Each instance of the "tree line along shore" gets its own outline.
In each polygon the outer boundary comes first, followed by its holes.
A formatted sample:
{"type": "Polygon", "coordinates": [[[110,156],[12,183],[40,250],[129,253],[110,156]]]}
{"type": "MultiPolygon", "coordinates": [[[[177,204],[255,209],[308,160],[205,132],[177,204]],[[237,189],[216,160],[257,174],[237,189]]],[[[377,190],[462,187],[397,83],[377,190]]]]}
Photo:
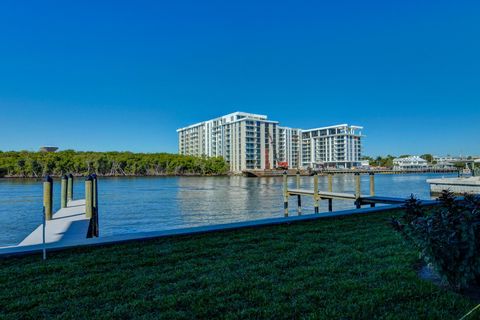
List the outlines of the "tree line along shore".
{"type": "Polygon", "coordinates": [[[59,176],[70,173],[80,176],[94,173],[100,176],[154,176],[177,175],[224,175],[228,173],[229,167],[222,157],[198,157],[164,153],[142,153],[120,152],[84,152],[69,150],[56,152],[40,152],[16,151],[0,152],[0,177],[39,178],[46,175],[59,176]]]}

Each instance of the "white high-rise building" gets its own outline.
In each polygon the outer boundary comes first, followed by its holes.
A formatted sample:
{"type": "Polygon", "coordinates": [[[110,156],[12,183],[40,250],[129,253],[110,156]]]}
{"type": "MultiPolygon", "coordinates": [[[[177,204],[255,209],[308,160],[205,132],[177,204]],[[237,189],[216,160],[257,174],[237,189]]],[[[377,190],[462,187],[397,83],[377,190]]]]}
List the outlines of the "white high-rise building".
{"type": "Polygon", "coordinates": [[[362,135],[361,131],[364,127],[356,126],[350,126],[346,124],[332,126],[307,130],[302,130],[302,167],[319,168],[319,167],[328,168],[351,168],[360,165],[361,159],[361,139],[362,135]]]}
{"type": "Polygon", "coordinates": [[[277,159],[277,165],[283,166],[284,163],[291,168],[301,168],[301,129],[296,129],[285,127],[278,127],[277,144],[278,148],[277,159]]]}
{"type": "Polygon", "coordinates": [[[277,166],[275,156],[277,152],[277,145],[274,139],[277,135],[277,130],[278,122],[268,120],[267,116],[240,112],[237,112],[183,128],[177,130],[179,138],[179,154],[202,156],[222,156],[230,165],[231,172],[240,172],[247,169],[271,169],[277,166]]]}
{"type": "Polygon", "coordinates": [[[231,171],[237,173],[246,170],[263,170],[286,166],[293,168],[317,168],[321,166],[327,167],[348,168],[359,165],[361,154],[361,127],[355,126],[341,125],[309,130],[296,129],[279,126],[277,121],[267,120],[268,116],[241,112],[237,112],[189,126],[177,130],[179,142],[179,154],[202,156],[221,156],[229,163],[231,171]]]}

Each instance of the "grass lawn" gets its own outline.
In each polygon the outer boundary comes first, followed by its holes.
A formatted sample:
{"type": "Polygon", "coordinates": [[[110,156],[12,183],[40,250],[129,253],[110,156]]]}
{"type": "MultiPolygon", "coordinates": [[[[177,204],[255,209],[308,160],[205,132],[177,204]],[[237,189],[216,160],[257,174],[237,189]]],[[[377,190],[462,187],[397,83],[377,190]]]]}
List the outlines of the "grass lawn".
{"type": "Polygon", "coordinates": [[[40,318],[115,319],[137,318],[190,319],[194,318],[247,319],[257,318],[284,319],[304,318],[311,319],[418,319],[458,319],[477,304],[468,299],[440,288],[417,277],[414,266],[418,261],[418,253],[403,242],[400,236],[391,229],[386,220],[392,213],[376,214],[329,219],[285,225],[170,238],[94,248],[78,249],[49,254],[48,262],[42,262],[39,255],[0,260],[0,319],[40,318]]]}

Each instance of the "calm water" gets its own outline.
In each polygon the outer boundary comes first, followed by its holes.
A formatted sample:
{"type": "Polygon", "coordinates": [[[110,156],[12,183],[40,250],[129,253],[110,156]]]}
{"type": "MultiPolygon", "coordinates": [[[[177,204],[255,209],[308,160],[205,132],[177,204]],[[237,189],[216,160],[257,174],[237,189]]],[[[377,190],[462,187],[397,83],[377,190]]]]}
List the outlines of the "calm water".
{"type": "MultiPolygon", "coordinates": [[[[99,218],[101,236],[187,227],[283,216],[282,178],[208,177],[148,177],[144,178],[99,178],[99,218]]],[[[0,246],[17,244],[42,222],[42,181],[11,179],[0,179],[0,246]]],[[[431,177],[448,176],[435,174],[406,174],[404,175],[376,175],[376,191],[378,195],[406,197],[413,193],[422,198],[429,198],[429,189],[426,179],[431,177]]],[[[334,179],[334,191],[343,192],[354,192],[354,175],[336,175],[334,179]]],[[[84,190],[83,179],[76,179],[74,187],[74,198],[83,198],[84,190]]],[[[334,201],[334,210],[353,208],[353,203],[349,201],[334,201]]],[[[60,183],[57,179],[54,189],[55,211],[59,208],[60,183]]],[[[302,177],[302,187],[313,189],[313,177],[302,177]]],[[[304,213],[313,212],[311,198],[303,199],[304,213]]],[[[362,189],[367,193],[369,189],[369,177],[365,174],[362,178],[362,189]]],[[[327,190],[327,177],[319,177],[320,190],[327,190]]],[[[292,196],[290,205],[292,209],[291,214],[295,214],[295,201],[292,196]]],[[[326,202],[321,202],[320,211],[327,211],[326,202]]],[[[289,178],[293,188],[295,178],[289,178]]]]}

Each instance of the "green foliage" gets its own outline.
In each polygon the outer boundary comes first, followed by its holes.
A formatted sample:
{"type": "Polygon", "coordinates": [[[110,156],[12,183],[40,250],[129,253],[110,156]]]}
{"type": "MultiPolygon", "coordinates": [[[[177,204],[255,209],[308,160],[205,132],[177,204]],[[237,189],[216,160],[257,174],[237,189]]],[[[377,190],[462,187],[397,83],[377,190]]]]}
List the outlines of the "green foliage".
{"type": "Polygon", "coordinates": [[[465,168],[466,167],[464,162],[454,162],[454,166],[458,169],[460,169],[460,170],[465,168]]]}
{"type": "Polygon", "coordinates": [[[425,160],[429,163],[433,163],[433,155],[429,154],[424,154],[420,156],[421,158],[425,160]]]}
{"type": "Polygon", "coordinates": [[[0,178],[4,177],[7,173],[8,172],[6,168],[0,167],[0,178]]]}
{"type": "Polygon", "coordinates": [[[415,249],[404,245],[399,235],[391,231],[382,213],[377,213],[257,228],[253,228],[145,241],[48,253],[48,259],[42,262],[40,254],[16,258],[0,259],[0,319],[264,319],[458,319],[475,305],[473,301],[420,279],[412,267],[417,261],[418,255],[415,249]]]}
{"type": "Polygon", "coordinates": [[[439,198],[440,205],[427,210],[420,205],[419,201],[412,196],[406,203],[405,212],[400,219],[394,218],[393,223],[396,229],[402,233],[406,239],[419,248],[422,256],[427,262],[432,264],[440,275],[455,289],[462,289],[480,281],[480,257],[479,253],[480,245],[480,197],[466,194],[464,200],[457,200],[451,191],[443,191],[439,198]]]}
{"type": "Polygon", "coordinates": [[[223,158],[217,157],[212,158],[187,156],[181,155],[162,153],[149,154],[124,152],[76,152],[72,150],[67,150],[54,153],[20,151],[16,152],[0,152],[0,176],[27,177],[40,177],[48,174],[58,176],[69,173],[77,175],[84,175],[92,173],[102,176],[122,176],[145,175],[151,176],[164,175],[211,175],[226,174],[228,170],[228,165],[223,158]]]}
{"type": "Polygon", "coordinates": [[[387,157],[383,157],[379,156],[376,158],[375,159],[371,158],[368,157],[369,163],[371,166],[381,167],[392,168],[393,166],[393,161],[395,158],[395,156],[389,155],[385,156],[387,157]]]}

